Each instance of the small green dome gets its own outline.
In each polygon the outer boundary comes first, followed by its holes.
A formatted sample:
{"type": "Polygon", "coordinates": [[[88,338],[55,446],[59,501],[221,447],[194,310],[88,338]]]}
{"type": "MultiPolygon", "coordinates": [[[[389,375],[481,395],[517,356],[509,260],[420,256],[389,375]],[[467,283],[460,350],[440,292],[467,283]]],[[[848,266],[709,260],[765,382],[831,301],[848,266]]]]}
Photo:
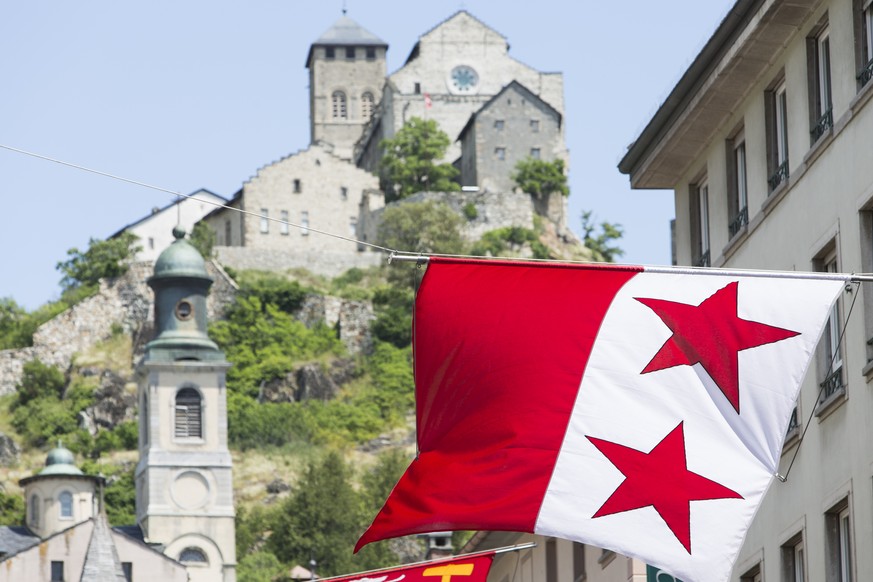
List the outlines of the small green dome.
{"type": "Polygon", "coordinates": [[[75,458],[72,452],[59,444],[57,447],[48,452],[45,464],[46,466],[39,474],[40,476],[49,475],[83,475],[82,471],[75,466],[75,458]]]}
{"type": "Polygon", "coordinates": [[[162,252],[155,263],[154,274],[151,280],[158,280],[170,278],[185,277],[212,280],[205,269],[205,262],[198,250],[185,239],[186,231],[180,227],[173,228],[173,234],[176,239],[167,249],[162,252]]]}

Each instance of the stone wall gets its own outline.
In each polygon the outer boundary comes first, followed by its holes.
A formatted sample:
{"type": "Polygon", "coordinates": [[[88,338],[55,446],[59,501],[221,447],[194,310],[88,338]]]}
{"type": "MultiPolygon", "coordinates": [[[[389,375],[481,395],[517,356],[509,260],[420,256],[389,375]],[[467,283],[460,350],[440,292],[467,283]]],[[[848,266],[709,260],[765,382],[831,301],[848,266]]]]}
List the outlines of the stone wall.
{"type": "Polygon", "coordinates": [[[309,328],[322,320],[328,327],[334,327],[338,329],[340,339],[351,354],[368,353],[372,350],[372,337],[370,331],[370,324],[375,318],[371,302],[365,301],[355,301],[329,296],[310,294],[305,299],[296,317],[309,328]]]}
{"type": "Polygon", "coordinates": [[[214,247],[216,254],[221,263],[237,270],[251,269],[284,272],[290,269],[301,268],[320,275],[335,277],[354,267],[365,268],[381,265],[385,259],[383,253],[368,251],[359,252],[353,245],[347,252],[333,252],[325,250],[304,250],[291,247],[284,249],[252,249],[245,247],[214,247]]]}
{"type": "MultiPolygon", "coordinates": [[[[37,358],[64,371],[69,368],[74,354],[110,337],[115,329],[119,327],[134,337],[135,355],[152,337],[153,293],[145,282],[153,272],[153,262],[139,262],[133,264],[125,275],[114,279],[101,280],[99,292],[67,310],[40,326],[34,334],[32,347],[0,351],[0,395],[12,393],[20,379],[24,363],[37,358]]],[[[225,309],[233,299],[237,288],[236,284],[215,261],[209,261],[206,266],[214,281],[207,303],[210,320],[223,317],[225,309]]]]}

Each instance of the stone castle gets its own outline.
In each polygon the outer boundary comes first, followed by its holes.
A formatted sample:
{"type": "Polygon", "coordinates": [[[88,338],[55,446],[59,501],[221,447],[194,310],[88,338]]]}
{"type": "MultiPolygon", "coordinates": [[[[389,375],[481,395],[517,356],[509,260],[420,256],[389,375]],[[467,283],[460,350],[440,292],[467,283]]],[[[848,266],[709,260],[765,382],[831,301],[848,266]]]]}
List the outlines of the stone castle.
{"type": "Polygon", "coordinates": [[[569,161],[564,138],[563,76],[559,73],[540,72],[510,57],[508,39],[462,9],[421,36],[401,68],[386,75],[387,43],[344,15],[312,44],[305,62],[310,76],[310,145],[305,149],[260,168],[233,197],[226,208],[218,208],[203,219],[215,233],[219,261],[232,267],[277,270],[301,268],[333,277],[350,268],[378,265],[383,255],[353,242],[318,235],[315,230],[338,234],[360,241],[373,242],[385,199],[378,175],[382,140],[391,137],[412,117],[435,120],[452,141],[444,160],[458,167],[463,193],[428,193],[419,197],[443,201],[456,208],[472,203],[477,207],[476,217],[469,220],[465,235],[473,240],[486,231],[507,226],[532,227],[535,215],[543,216],[558,238],[570,243],[577,241],[565,225],[565,199],[559,194],[539,198],[515,190],[510,176],[517,162],[526,158],[569,161]]]}

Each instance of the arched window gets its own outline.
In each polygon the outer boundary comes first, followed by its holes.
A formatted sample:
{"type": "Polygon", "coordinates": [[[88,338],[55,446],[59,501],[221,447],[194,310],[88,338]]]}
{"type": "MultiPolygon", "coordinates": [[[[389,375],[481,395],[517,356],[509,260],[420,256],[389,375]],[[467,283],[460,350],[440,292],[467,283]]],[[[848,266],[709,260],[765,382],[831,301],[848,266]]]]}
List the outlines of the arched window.
{"type": "Polygon", "coordinates": [[[177,391],[175,402],[175,437],[190,437],[202,438],[201,403],[201,397],[198,391],[193,388],[187,387],[177,391]]]}
{"type": "Polygon", "coordinates": [[[60,518],[65,519],[69,519],[73,518],[73,495],[68,491],[62,491],[59,496],[59,504],[60,518]]]}
{"type": "Polygon", "coordinates": [[[38,528],[39,524],[39,498],[37,494],[33,494],[30,499],[30,524],[38,528]]]}
{"type": "Polygon", "coordinates": [[[205,554],[201,549],[193,547],[188,547],[181,552],[178,560],[184,564],[197,564],[208,565],[208,560],[205,554]]]}
{"type": "Polygon", "coordinates": [[[341,91],[335,91],[332,95],[332,117],[335,119],[348,119],[347,101],[345,93],[341,91]]]}
{"type": "Polygon", "coordinates": [[[366,121],[370,119],[374,111],[375,104],[374,95],[370,92],[364,92],[361,96],[362,119],[366,121]]]}

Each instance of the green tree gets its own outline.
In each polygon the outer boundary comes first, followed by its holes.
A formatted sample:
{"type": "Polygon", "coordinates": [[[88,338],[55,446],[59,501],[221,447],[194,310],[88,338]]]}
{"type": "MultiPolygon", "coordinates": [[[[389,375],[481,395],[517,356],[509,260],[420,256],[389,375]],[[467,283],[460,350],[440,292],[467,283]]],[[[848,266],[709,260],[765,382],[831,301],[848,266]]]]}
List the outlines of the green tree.
{"type": "Polygon", "coordinates": [[[63,394],[66,379],[57,367],[45,364],[37,359],[24,363],[21,380],[16,386],[16,396],[11,408],[16,409],[36,399],[49,397],[59,399],[63,394]]]}
{"type": "Polygon", "coordinates": [[[274,530],[267,543],[267,549],[285,563],[307,563],[311,557],[316,560],[318,575],[325,576],[355,571],[359,561],[354,560],[352,550],[361,531],[362,517],[358,498],[351,484],[351,470],[337,452],[331,451],[319,462],[309,463],[293,495],[286,500],[276,521],[274,530]]]}
{"type": "Polygon", "coordinates": [[[618,240],[623,236],[623,231],[621,225],[603,222],[599,226],[601,232],[597,232],[598,227],[592,221],[592,214],[590,210],[582,213],[582,218],[583,241],[585,246],[593,252],[593,260],[603,262],[615,262],[616,258],[621,256],[625,253],[621,248],[613,243],[618,240]]]}
{"type": "Polygon", "coordinates": [[[137,243],[138,239],[133,233],[126,231],[116,237],[105,240],[90,239],[88,249],[83,252],[76,248],[72,248],[67,251],[68,260],[58,263],[56,267],[63,275],[61,285],[65,291],[85,286],[96,286],[101,278],[114,277],[120,276],[126,272],[132,259],[141,248],[137,243]]]}
{"type": "Polygon", "coordinates": [[[23,347],[27,342],[22,343],[22,335],[33,335],[31,331],[29,334],[23,329],[26,327],[28,315],[25,309],[17,304],[12,298],[0,298],[0,349],[9,349],[23,347]]]}
{"type": "Polygon", "coordinates": [[[271,552],[260,551],[246,555],[239,560],[237,568],[237,582],[263,582],[273,580],[285,572],[286,569],[271,552]]]}
{"type": "Polygon", "coordinates": [[[519,188],[526,193],[541,196],[557,192],[565,196],[569,196],[569,188],[567,182],[567,177],[564,170],[564,160],[558,159],[550,162],[529,157],[518,162],[511,177],[519,188]]]}
{"type": "Polygon", "coordinates": [[[11,526],[17,526],[25,523],[25,504],[20,494],[8,494],[4,491],[0,489],[0,525],[11,526]]]}
{"type": "Polygon", "coordinates": [[[424,202],[411,202],[389,206],[384,212],[378,233],[377,244],[390,248],[411,253],[427,253],[458,254],[463,252],[465,245],[460,233],[462,218],[446,204],[430,201],[424,202]]]}
{"type": "Polygon", "coordinates": [[[417,192],[426,191],[451,192],[460,190],[460,185],[455,180],[459,173],[452,164],[436,162],[442,158],[451,142],[447,134],[441,130],[435,121],[413,117],[398,131],[394,137],[382,140],[380,146],[384,152],[380,165],[383,177],[383,187],[388,201],[404,198],[417,192]]]}
{"type": "Polygon", "coordinates": [[[195,224],[189,237],[189,241],[200,253],[205,260],[211,259],[213,255],[213,251],[216,241],[216,236],[214,231],[206,223],[201,221],[195,224]]]}

